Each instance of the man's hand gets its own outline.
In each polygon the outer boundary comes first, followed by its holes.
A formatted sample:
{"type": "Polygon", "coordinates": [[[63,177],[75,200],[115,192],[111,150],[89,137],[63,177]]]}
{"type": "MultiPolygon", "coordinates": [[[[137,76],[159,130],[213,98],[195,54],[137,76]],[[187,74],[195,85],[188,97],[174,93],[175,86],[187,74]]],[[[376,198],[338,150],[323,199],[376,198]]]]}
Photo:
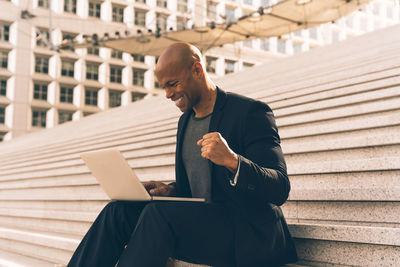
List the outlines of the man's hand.
{"type": "Polygon", "coordinates": [[[151,181],[143,183],[144,186],[151,196],[174,196],[176,192],[175,189],[176,188],[172,185],[168,185],[158,181],[151,181]]]}
{"type": "Polygon", "coordinates": [[[197,143],[197,145],[202,146],[201,151],[201,155],[202,157],[210,160],[214,163],[225,167],[233,173],[235,173],[238,163],[238,157],[229,147],[226,141],[221,135],[221,134],[217,132],[213,132],[205,135],[197,143]]]}

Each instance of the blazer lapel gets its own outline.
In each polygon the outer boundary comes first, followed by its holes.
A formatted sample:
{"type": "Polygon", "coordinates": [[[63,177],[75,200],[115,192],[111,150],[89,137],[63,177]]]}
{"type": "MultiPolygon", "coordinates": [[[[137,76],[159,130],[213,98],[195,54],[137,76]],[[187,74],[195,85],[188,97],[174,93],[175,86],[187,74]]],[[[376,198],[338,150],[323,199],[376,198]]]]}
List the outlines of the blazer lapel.
{"type": "Polygon", "coordinates": [[[185,169],[183,164],[182,153],[182,146],[184,134],[187,124],[188,120],[193,112],[192,110],[182,114],[181,120],[179,124],[178,122],[177,137],[177,142],[175,156],[175,161],[176,167],[175,165],[176,174],[175,172],[176,177],[177,189],[178,196],[191,197],[191,193],[189,183],[185,169]]]}

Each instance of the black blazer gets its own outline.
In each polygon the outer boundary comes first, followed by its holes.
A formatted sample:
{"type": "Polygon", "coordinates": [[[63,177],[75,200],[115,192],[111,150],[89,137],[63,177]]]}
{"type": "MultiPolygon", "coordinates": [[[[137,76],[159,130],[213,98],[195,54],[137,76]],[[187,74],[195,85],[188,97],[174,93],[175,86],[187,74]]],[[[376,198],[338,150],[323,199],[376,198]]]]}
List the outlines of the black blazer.
{"type": "MultiPolygon", "coordinates": [[[[280,145],[280,140],[272,111],[265,103],[232,93],[226,93],[218,88],[217,96],[208,132],[219,132],[225,139],[233,151],[239,155],[240,168],[236,187],[230,184],[233,175],[224,167],[213,164],[210,160],[212,176],[212,201],[226,204],[227,209],[231,209],[235,219],[235,258],[238,266],[273,266],[296,261],[297,257],[296,251],[280,207],[287,200],[290,189],[290,184],[286,171],[286,165],[280,145]]],[[[185,129],[188,119],[193,111],[191,110],[181,115],[178,123],[176,157],[176,190],[178,196],[191,197],[189,182],[183,165],[181,148],[185,129]]]]}

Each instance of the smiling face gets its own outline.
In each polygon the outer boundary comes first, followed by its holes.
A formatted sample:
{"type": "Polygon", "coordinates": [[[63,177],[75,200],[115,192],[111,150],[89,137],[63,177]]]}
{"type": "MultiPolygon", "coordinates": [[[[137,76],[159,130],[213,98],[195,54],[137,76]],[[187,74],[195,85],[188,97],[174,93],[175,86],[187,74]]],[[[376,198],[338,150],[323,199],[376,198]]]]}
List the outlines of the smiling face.
{"type": "Polygon", "coordinates": [[[175,102],[175,104],[182,112],[186,112],[192,109],[196,110],[202,98],[202,90],[200,80],[198,74],[198,69],[202,67],[200,63],[194,60],[192,56],[188,57],[187,52],[180,47],[164,52],[157,64],[155,72],[160,85],[165,88],[166,98],[170,99],[175,102]]]}

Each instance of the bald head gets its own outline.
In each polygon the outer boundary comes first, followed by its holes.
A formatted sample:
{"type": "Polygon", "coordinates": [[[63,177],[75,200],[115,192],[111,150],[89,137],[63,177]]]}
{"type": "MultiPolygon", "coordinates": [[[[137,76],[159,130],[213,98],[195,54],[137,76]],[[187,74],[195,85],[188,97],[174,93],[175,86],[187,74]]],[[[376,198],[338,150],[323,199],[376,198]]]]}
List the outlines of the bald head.
{"type": "Polygon", "coordinates": [[[165,89],[166,98],[171,99],[182,112],[186,112],[192,109],[198,117],[211,113],[216,97],[216,87],[206,73],[201,53],[195,46],[183,42],[179,42],[168,47],[161,55],[157,63],[155,70],[155,74],[161,87],[165,89]]]}
{"type": "Polygon", "coordinates": [[[180,71],[184,69],[190,69],[194,62],[200,62],[204,70],[204,64],[202,56],[200,51],[194,46],[188,43],[183,42],[179,42],[173,44],[166,49],[161,55],[158,60],[155,71],[156,73],[161,72],[166,69],[173,69],[176,71],[180,71]]]}

